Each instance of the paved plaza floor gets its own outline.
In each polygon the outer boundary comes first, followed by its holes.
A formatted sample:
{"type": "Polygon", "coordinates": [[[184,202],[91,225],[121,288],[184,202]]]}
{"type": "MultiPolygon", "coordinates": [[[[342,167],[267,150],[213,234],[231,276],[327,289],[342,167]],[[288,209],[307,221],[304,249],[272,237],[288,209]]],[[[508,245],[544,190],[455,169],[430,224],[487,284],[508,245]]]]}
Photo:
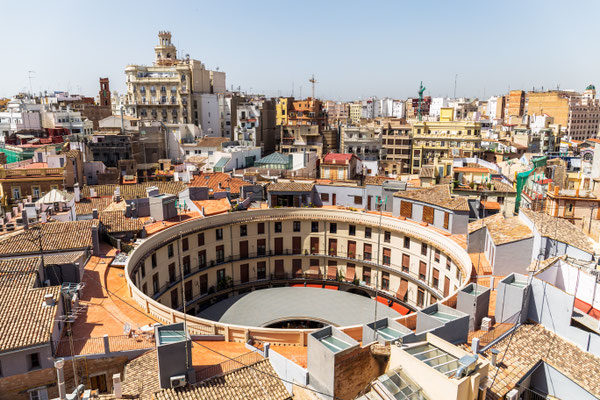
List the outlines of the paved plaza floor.
{"type": "MultiPolygon", "coordinates": [[[[284,320],[301,319],[322,322],[336,326],[346,326],[362,324],[373,321],[375,310],[375,301],[369,298],[355,294],[335,290],[305,287],[283,287],[258,290],[226,299],[202,311],[198,316],[204,318],[230,324],[260,327],[284,320]]],[[[394,318],[402,315],[391,308],[379,303],[377,307],[377,318],[389,317],[394,318]]]]}

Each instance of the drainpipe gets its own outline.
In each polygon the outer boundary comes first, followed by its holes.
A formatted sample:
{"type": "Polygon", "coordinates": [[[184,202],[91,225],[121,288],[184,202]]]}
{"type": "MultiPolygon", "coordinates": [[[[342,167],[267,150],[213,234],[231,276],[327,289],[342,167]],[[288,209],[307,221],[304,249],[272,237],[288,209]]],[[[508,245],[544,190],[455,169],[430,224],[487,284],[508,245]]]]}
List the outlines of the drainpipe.
{"type": "Polygon", "coordinates": [[[54,365],[57,371],[57,379],[59,395],[59,399],[63,400],[66,399],[66,387],[64,379],[64,373],[63,369],[64,365],[64,361],[62,358],[55,361],[54,365]]]}

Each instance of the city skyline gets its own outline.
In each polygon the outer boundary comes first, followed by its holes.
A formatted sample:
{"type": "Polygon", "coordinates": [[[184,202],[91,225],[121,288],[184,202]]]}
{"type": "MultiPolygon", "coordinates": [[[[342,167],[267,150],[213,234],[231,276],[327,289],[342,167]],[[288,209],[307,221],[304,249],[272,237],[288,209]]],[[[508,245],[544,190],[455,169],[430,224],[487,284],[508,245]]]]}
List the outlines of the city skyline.
{"type": "MultiPolygon", "coordinates": [[[[311,3],[301,7],[282,6],[273,2],[262,2],[249,7],[236,1],[226,11],[218,4],[179,3],[172,13],[176,19],[165,19],[158,3],[142,8],[132,4],[109,3],[107,7],[116,11],[103,19],[103,10],[75,2],[67,2],[60,8],[37,2],[38,12],[28,16],[26,26],[13,17],[4,21],[8,32],[21,32],[4,45],[14,62],[1,63],[0,72],[12,78],[0,88],[0,97],[9,97],[21,91],[30,91],[29,70],[33,92],[60,90],[96,96],[99,77],[110,77],[111,89],[124,94],[125,82],[124,67],[129,64],[151,64],[159,30],[170,30],[179,52],[200,60],[212,69],[218,68],[227,73],[227,87],[274,96],[288,96],[294,91],[295,97],[308,97],[311,91],[309,80],[313,73],[317,80],[316,97],[338,100],[378,97],[406,98],[417,95],[419,82],[423,81],[430,96],[453,96],[455,77],[458,73],[456,97],[486,98],[492,95],[507,93],[509,89],[571,89],[580,91],[590,83],[595,83],[599,74],[592,69],[596,56],[589,51],[589,37],[593,37],[593,26],[584,21],[599,5],[588,1],[588,7],[575,8],[547,2],[512,3],[499,10],[473,2],[452,3],[434,2],[424,5],[384,2],[377,8],[366,9],[358,3],[311,3]],[[553,27],[561,20],[580,21],[566,30],[553,27]],[[65,14],[70,16],[68,24],[47,22],[61,20],[65,14]],[[503,24],[509,18],[513,19],[509,31],[503,24]],[[589,62],[579,62],[584,56],[589,62]]],[[[18,15],[27,11],[22,4],[6,4],[7,15],[18,15]]]]}

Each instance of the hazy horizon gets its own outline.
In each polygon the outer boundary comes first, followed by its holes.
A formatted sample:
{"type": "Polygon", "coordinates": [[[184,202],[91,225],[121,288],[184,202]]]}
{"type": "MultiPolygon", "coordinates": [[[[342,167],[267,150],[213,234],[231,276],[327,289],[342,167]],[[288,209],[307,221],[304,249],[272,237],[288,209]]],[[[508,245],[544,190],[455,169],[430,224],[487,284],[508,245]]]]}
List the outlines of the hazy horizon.
{"type": "Polygon", "coordinates": [[[417,95],[420,80],[427,88],[426,95],[453,97],[455,74],[458,74],[456,97],[486,98],[505,93],[510,89],[570,89],[581,91],[590,83],[598,83],[598,73],[593,66],[599,61],[593,42],[595,24],[587,20],[600,11],[600,3],[587,0],[578,2],[578,8],[560,1],[534,1],[525,2],[507,1],[500,6],[472,1],[455,2],[431,1],[425,4],[394,1],[372,2],[366,7],[364,2],[305,2],[299,5],[270,1],[251,3],[232,1],[227,4],[183,1],[175,4],[151,1],[142,4],[108,1],[101,3],[73,2],[50,3],[46,2],[9,3],[2,6],[4,27],[10,39],[4,43],[4,55],[0,70],[5,77],[0,88],[0,97],[9,97],[30,88],[28,71],[33,71],[31,85],[34,92],[61,90],[95,97],[99,89],[98,78],[109,77],[111,89],[124,94],[126,64],[152,64],[158,30],[169,30],[180,53],[202,61],[210,69],[218,68],[227,73],[227,87],[270,96],[290,96],[293,84],[296,97],[311,95],[309,79],[313,73],[317,80],[316,97],[343,101],[373,96],[403,99],[417,95]]]}

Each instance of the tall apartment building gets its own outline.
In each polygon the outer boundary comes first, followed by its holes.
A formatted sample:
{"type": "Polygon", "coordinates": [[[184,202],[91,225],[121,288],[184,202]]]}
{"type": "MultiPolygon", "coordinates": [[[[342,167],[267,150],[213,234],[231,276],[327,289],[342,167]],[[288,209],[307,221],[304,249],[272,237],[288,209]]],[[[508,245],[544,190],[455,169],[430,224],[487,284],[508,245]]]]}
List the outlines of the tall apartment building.
{"type": "Polygon", "coordinates": [[[152,66],[134,65],[128,65],[125,70],[127,81],[126,110],[127,114],[143,119],[151,119],[161,121],[165,123],[194,124],[202,127],[214,136],[220,136],[220,123],[218,122],[219,108],[216,94],[226,92],[226,77],[224,72],[208,70],[202,62],[190,58],[187,54],[184,59],[178,58],[176,46],[171,43],[171,33],[162,31],[158,35],[159,43],[155,48],[155,60],[152,66]],[[203,122],[203,118],[210,118],[210,123],[206,122],[207,128],[203,122]]]}
{"type": "Polygon", "coordinates": [[[456,157],[471,157],[478,156],[481,152],[481,123],[470,121],[454,121],[451,112],[444,113],[445,108],[440,111],[442,116],[447,115],[447,117],[435,122],[423,121],[415,122],[412,127],[412,158],[411,173],[418,173],[423,165],[432,165],[435,160],[447,160],[456,157]]]}
{"type": "Polygon", "coordinates": [[[338,123],[345,124],[348,122],[350,116],[349,111],[349,104],[342,102],[337,102],[328,100],[322,105],[327,115],[328,123],[332,126],[337,126],[338,123]]]}
{"type": "MultiPolygon", "coordinates": [[[[554,123],[566,126],[569,118],[569,102],[571,97],[578,97],[577,93],[573,92],[553,90],[554,91],[540,92],[529,92],[527,95],[527,113],[529,116],[546,114],[554,118],[554,123]]],[[[507,116],[510,115],[507,109],[507,116]]]]}
{"type": "Polygon", "coordinates": [[[327,115],[320,100],[316,99],[308,98],[304,100],[295,100],[292,98],[279,98],[277,105],[277,125],[298,126],[308,125],[313,126],[317,126],[320,133],[327,127],[327,115]]]}
{"type": "Polygon", "coordinates": [[[583,97],[571,97],[569,103],[569,110],[567,126],[567,133],[572,139],[579,140],[584,140],[597,137],[600,129],[600,102],[596,97],[596,91],[594,85],[589,85],[584,92],[583,97]]]}
{"type": "MultiPolygon", "coordinates": [[[[414,118],[418,116],[419,102],[419,98],[409,98],[406,102],[406,118],[414,118]]],[[[429,115],[432,99],[429,95],[423,98],[421,105],[421,116],[427,116],[429,115]]]]}
{"type": "Polygon", "coordinates": [[[411,169],[411,144],[412,140],[411,136],[412,126],[404,123],[400,120],[385,120],[382,125],[382,151],[384,155],[382,164],[382,168],[386,175],[393,175],[405,173],[410,173],[411,169]]]}
{"type": "Polygon", "coordinates": [[[350,126],[346,125],[340,127],[340,152],[355,155],[364,161],[376,161],[381,159],[382,153],[382,130],[380,125],[376,125],[372,120],[370,123],[358,126],[350,126]]]}
{"type": "Polygon", "coordinates": [[[312,153],[316,153],[318,158],[321,158],[323,151],[323,136],[320,134],[318,125],[280,125],[280,140],[279,151],[284,154],[293,153],[300,153],[305,152],[312,153]]]}
{"type": "Polygon", "coordinates": [[[276,120],[275,101],[262,98],[253,99],[251,98],[239,98],[236,102],[235,118],[236,122],[233,139],[247,146],[256,146],[261,147],[263,155],[269,154],[275,151],[276,143],[279,135],[275,125],[276,120]]]}
{"type": "Polygon", "coordinates": [[[490,119],[504,119],[506,102],[505,104],[505,96],[491,96],[488,100],[486,113],[490,119]]]}
{"type": "Polygon", "coordinates": [[[526,97],[526,93],[522,90],[511,90],[509,94],[506,105],[506,116],[509,117],[514,116],[518,117],[522,117],[525,113],[526,97]]]}
{"type": "Polygon", "coordinates": [[[350,103],[349,108],[350,120],[353,125],[357,125],[361,123],[360,122],[362,115],[362,104],[359,102],[352,102],[354,103],[350,103]]]}

